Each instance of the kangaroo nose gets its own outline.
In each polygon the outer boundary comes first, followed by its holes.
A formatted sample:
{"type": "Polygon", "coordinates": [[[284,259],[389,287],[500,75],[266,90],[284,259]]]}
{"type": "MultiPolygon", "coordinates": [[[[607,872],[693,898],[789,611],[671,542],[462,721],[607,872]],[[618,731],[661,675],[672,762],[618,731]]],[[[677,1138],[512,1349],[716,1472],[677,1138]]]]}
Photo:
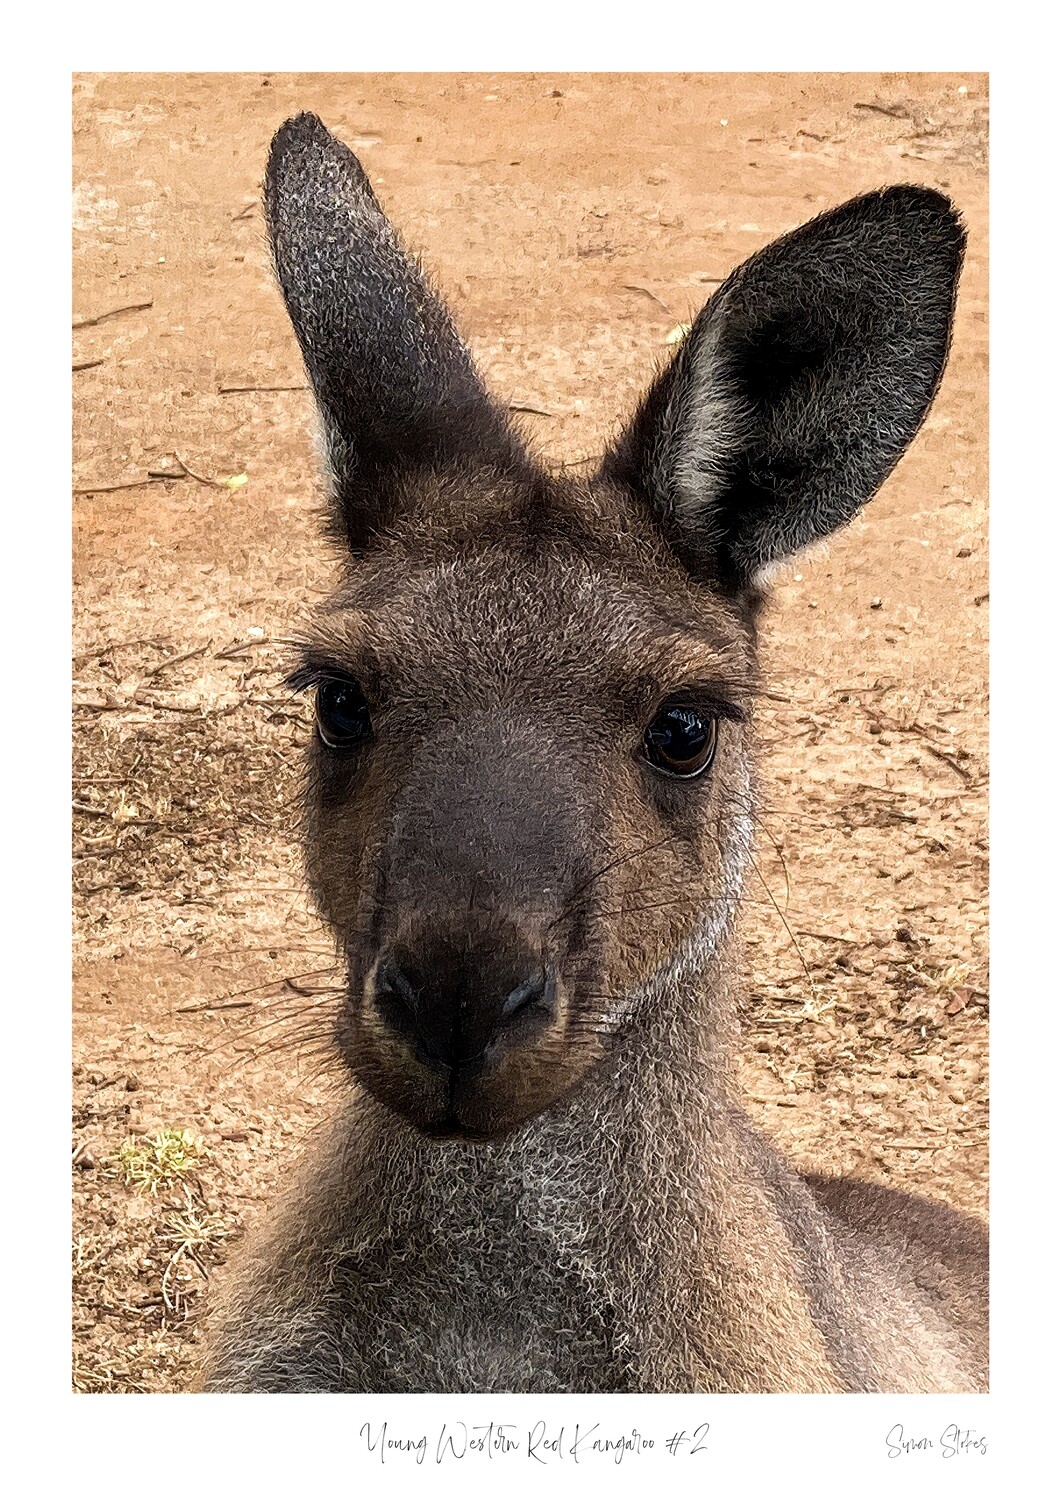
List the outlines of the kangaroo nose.
{"type": "Polygon", "coordinates": [[[550,966],[528,954],[506,961],[495,954],[457,955],[449,948],[431,954],[395,950],[381,960],[375,968],[372,998],[377,1012],[388,1028],[412,1046],[423,1062],[453,1069],[482,1060],[485,1053],[525,1043],[553,1018],[555,1011],[555,978],[550,966]]]}

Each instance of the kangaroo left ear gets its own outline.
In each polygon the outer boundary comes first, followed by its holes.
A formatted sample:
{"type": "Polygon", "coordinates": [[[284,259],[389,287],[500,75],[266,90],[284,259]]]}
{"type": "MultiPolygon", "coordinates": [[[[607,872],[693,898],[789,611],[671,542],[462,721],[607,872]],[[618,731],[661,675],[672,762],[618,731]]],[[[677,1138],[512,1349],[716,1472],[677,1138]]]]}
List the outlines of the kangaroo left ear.
{"type": "Polygon", "coordinates": [[[739,267],[700,312],[673,360],[653,384],[629,427],[605,458],[600,476],[631,488],[651,509],[675,549],[697,575],[738,593],[758,583],[764,568],[847,523],[878,489],[918,430],[939,385],[948,352],[955,297],[966,236],[950,200],[930,189],[903,185],[853,199],[772,243],[739,267]]]}
{"type": "Polygon", "coordinates": [[[278,278],[321,413],[333,483],[334,526],[356,555],[389,525],[402,504],[405,483],[421,469],[469,460],[511,468],[527,461],[502,409],[489,397],[450,316],[387,220],[356,156],[309,113],[287,120],[272,140],[265,181],[266,219],[278,278]]]}

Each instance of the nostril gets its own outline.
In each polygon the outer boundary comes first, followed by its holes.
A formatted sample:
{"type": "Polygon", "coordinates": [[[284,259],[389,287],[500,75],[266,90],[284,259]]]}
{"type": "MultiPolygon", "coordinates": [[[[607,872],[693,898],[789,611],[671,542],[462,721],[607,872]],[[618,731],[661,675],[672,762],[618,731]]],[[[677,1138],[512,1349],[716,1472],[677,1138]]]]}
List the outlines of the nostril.
{"type": "Polygon", "coordinates": [[[389,1007],[405,1013],[409,1019],[416,1020],[420,990],[393,960],[388,960],[382,964],[377,972],[376,983],[377,998],[387,1002],[389,1007]]]}
{"type": "MultiPolygon", "coordinates": [[[[500,957],[469,963],[466,958],[456,970],[431,953],[407,957],[404,951],[383,954],[371,973],[365,997],[391,1041],[402,1041],[420,1063],[462,1069],[511,1047],[528,1045],[537,1034],[551,1025],[556,1013],[556,974],[551,964],[541,963],[505,994],[505,987],[521,969],[500,957]]],[[[523,961],[529,969],[536,959],[528,953],[523,961]]]]}
{"type": "Polygon", "coordinates": [[[547,995],[551,988],[551,974],[543,969],[531,975],[509,993],[503,1004],[501,1013],[503,1021],[508,1021],[535,1005],[547,1005],[547,995]]]}

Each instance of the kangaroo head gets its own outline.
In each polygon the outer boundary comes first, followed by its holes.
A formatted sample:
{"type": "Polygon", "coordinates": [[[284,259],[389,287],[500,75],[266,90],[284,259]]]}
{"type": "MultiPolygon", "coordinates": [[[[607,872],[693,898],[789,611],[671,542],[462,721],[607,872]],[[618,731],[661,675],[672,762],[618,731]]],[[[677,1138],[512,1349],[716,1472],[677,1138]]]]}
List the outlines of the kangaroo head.
{"type": "Polygon", "coordinates": [[[507,1132],[567,1094],[660,996],[659,976],[721,944],[738,897],[752,828],[749,720],[756,668],[754,619],[767,569],[848,522],[887,476],[924,418],[945,364],[964,234],[951,204],[931,189],[898,186],[852,200],[771,244],[736,270],[711,299],[593,478],[578,481],[545,474],[484,388],[450,318],[398,241],[354,155],[309,114],[284,124],[273,142],[266,180],[267,218],[278,276],[320,409],[330,471],[333,525],[348,556],[343,586],[318,615],[294,684],[315,691],[317,731],[308,756],[307,865],[317,904],[339,938],[349,974],[338,1045],[362,1085],[425,1133],[483,1138],[507,1132]]]}

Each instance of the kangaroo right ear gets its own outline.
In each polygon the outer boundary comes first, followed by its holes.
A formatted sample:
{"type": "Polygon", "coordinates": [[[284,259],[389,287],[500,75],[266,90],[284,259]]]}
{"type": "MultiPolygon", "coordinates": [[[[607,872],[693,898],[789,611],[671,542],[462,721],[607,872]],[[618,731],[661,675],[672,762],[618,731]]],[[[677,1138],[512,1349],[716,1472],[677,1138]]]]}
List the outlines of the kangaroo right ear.
{"type": "Polygon", "coordinates": [[[882,483],[923,421],[944,370],[965,236],[960,220],[949,200],[931,189],[900,185],[852,200],[771,243],[734,271],[700,312],[671,364],[656,380],[630,426],[606,457],[601,472],[646,502],[676,551],[696,575],[726,590],[754,595],[764,568],[846,524],[882,483]]]}
{"type": "Polygon", "coordinates": [[[447,312],[403,248],[379,204],[358,159],[310,113],[289,119],[273,138],[265,179],[265,212],[276,271],[321,414],[333,478],[338,528],[357,552],[385,525],[402,476],[412,468],[442,464],[473,455],[482,462],[510,463],[518,449],[504,413],[491,401],[447,312]]]}

